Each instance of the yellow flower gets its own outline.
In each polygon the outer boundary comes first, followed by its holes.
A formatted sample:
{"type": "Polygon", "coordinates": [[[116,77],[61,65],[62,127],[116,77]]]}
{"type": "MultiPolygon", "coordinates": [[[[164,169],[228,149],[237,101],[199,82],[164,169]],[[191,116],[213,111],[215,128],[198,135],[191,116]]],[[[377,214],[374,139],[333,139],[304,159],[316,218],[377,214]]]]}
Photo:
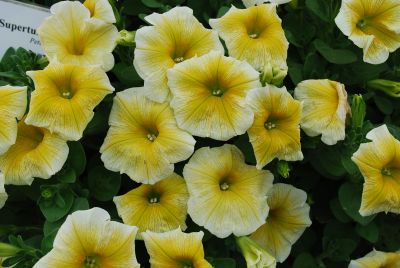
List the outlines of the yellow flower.
{"type": "Polygon", "coordinates": [[[246,9],[238,9],[233,6],[224,16],[218,19],[211,19],[210,24],[212,28],[217,30],[222,38],[226,43],[230,56],[234,57],[240,60],[245,60],[258,70],[262,70],[265,65],[269,63],[278,67],[283,67],[287,68],[286,62],[288,46],[289,44],[285,36],[281,23],[281,19],[278,17],[275,4],[261,4],[263,5],[253,6],[246,9]]]}
{"type": "Polygon", "coordinates": [[[15,143],[17,135],[17,119],[21,119],[25,113],[27,104],[27,87],[0,86],[0,155],[6,152],[9,148],[9,147],[15,143]]]}
{"type": "Polygon", "coordinates": [[[160,180],[165,178],[173,173],[175,163],[186,160],[193,153],[195,141],[191,135],[177,127],[173,113],[168,103],[157,103],[147,99],[142,93],[144,88],[132,88],[118,93],[114,99],[114,103],[109,120],[110,128],[100,151],[102,153],[101,157],[106,167],[110,170],[127,174],[132,180],[148,184],[153,184],[160,180]]]}
{"type": "Polygon", "coordinates": [[[176,7],[162,14],[154,13],[144,18],[152,25],[143,27],[137,30],[135,39],[136,43],[134,65],[139,75],[145,80],[146,96],[155,101],[162,102],[170,98],[170,92],[168,88],[167,81],[166,72],[176,64],[182,62],[195,56],[201,56],[213,50],[220,51],[222,54],[224,50],[216,32],[205,28],[193,15],[193,10],[187,7],[176,7]]]}
{"type": "Polygon", "coordinates": [[[110,221],[110,215],[104,210],[100,208],[93,208],[89,210],[77,211],[68,216],[66,220],[60,228],[53,243],[53,249],[36,263],[34,268],[85,268],[108,267],[126,267],[139,268],[140,266],[137,262],[135,252],[135,238],[137,231],[137,227],[127,225],[116,222],[110,221]]]}
{"type": "Polygon", "coordinates": [[[285,87],[279,88],[268,84],[266,87],[250,91],[248,95],[248,102],[254,113],[254,122],[252,126],[248,131],[250,141],[253,147],[257,162],[257,168],[261,169],[275,158],[282,160],[291,161],[302,160],[303,156],[301,151],[300,138],[300,129],[301,105],[299,101],[294,100],[285,87]]]}
{"type": "Polygon", "coordinates": [[[378,251],[374,250],[363,257],[355,260],[352,260],[348,268],[396,268],[400,267],[400,253],[396,252],[392,253],[393,252],[384,252],[378,251]]]}
{"type": "Polygon", "coordinates": [[[247,92],[254,88],[260,87],[259,74],[250,65],[243,61],[239,61],[233,58],[224,56],[218,52],[212,52],[201,57],[191,59],[177,65],[172,69],[168,71],[168,83],[173,94],[173,98],[170,104],[174,111],[178,126],[194,135],[202,137],[208,137],[218,140],[227,140],[237,135],[244,134],[251,125],[253,121],[253,113],[247,104],[246,100],[247,92]]]}
{"type": "Polygon", "coordinates": [[[268,2],[278,4],[282,4],[290,2],[292,0],[242,0],[242,1],[246,8],[256,5],[260,5],[266,2],[268,2]]]}
{"type": "Polygon", "coordinates": [[[283,262],[289,255],[291,250],[291,246],[297,241],[307,227],[311,225],[311,221],[309,217],[309,213],[310,207],[306,203],[307,195],[304,191],[287,184],[276,183],[273,187],[268,197],[268,204],[270,208],[270,212],[264,224],[256,231],[250,237],[274,256],[278,262],[283,262]]]}
{"type": "Polygon", "coordinates": [[[189,197],[185,181],[177,174],[174,173],[167,178],[160,181],[153,185],[142,185],[124,195],[120,196],[114,197],[114,203],[115,203],[119,214],[125,224],[136,226],[139,228],[138,238],[141,238],[141,233],[147,230],[158,232],[163,232],[172,230],[181,227],[183,231],[186,229],[187,201],[189,197]]]}
{"type": "Polygon", "coordinates": [[[328,145],[332,145],[345,138],[345,125],[346,117],[350,112],[350,107],[347,100],[347,93],[343,84],[338,82],[325,79],[320,80],[306,80],[298,84],[294,93],[295,98],[304,103],[303,104],[301,123],[301,127],[307,135],[313,137],[322,134],[321,141],[328,145]]]}
{"type": "Polygon", "coordinates": [[[203,226],[213,234],[220,238],[224,238],[232,234],[239,236],[247,235],[253,232],[264,223],[269,211],[268,205],[266,201],[268,192],[272,186],[273,176],[269,171],[256,169],[254,166],[250,166],[245,164],[243,155],[239,149],[233,145],[225,144],[224,146],[215,148],[204,147],[197,150],[189,162],[184,168],[183,174],[186,181],[189,193],[188,212],[194,222],[201,226],[203,226]]]}
{"type": "Polygon", "coordinates": [[[106,23],[115,23],[116,21],[112,7],[109,2],[108,0],[86,0],[83,4],[90,12],[91,18],[99,19],[100,20],[105,22],[106,23]]]}
{"type": "Polygon", "coordinates": [[[236,238],[237,243],[246,261],[247,268],[276,268],[276,261],[274,257],[270,255],[267,251],[249,237],[244,236],[242,237],[236,238]]]}
{"type": "Polygon", "coordinates": [[[389,53],[394,51],[400,47],[400,18],[398,15],[400,12],[400,2],[396,0],[343,0],[340,10],[335,20],[337,26],[355,45],[363,49],[363,58],[365,62],[373,64],[379,64],[384,62],[388,59],[389,53]]]}
{"type": "Polygon", "coordinates": [[[396,140],[389,132],[385,124],[370,131],[366,137],[373,142],[361,144],[359,148],[353,155],[352,159],[358,166],[365,180],[362,195],[361,207],[359,211],[362,216],[366,216],[383,211],[388,212],[400,213],[400,187],[399,183],[400,177],[400,156],[398,152],[400,152],[400,141],[396,140]]]}
{"type": "Polygon", "coordinates": [[[202,244],[203,232],[183,233],[179,228],[168,232],[160,233],[156,233],[149,231],[142,233],[143,238],[148,252],[150,256],[150,263],[152,268],[163,267],[177,267],[188,268],[192,267],[201,268],[209,268],[213,267],[204,259],[204,253],[202,244]]]}
{"type": "MultiPolygon", "coordinates": [[[[5,192],[4,183],[4,176],[0,171],[0,210],[3,207],[8,197],[7,193],[5,192]]],[[[0,268],[1,266],[1,258],[0,260],[0,268]]]]}
{"type": "Polygon", "coordinates": [[[50,10],[53,15],[47,18],[38,29],[38,33],[40,38],[43,49],[51,62],[55,59],[62,63],[68,64],[85,65],[99,65],[106,71],[112,69],[114,62],[112,52],[116,45],[116,39],[119,35],[116,27],[112,24],[102,23],[95,19],[90,19],[90,11],[82,4],[78,1],[63,1],[53,5],[50,10]]]}
{"type": "Polygon", "coordinates": [[[5,184],[24,185],[30,185],[34,178],[48,179],[62,168],[67,158],[69,151],[67,143],[56,134],[52,134],[46,129],[36,127],[25,124],[24,119],[18,122],[18,129],[16,143],[4,154],[0,156],[0,170],[4,173],[5,179],[5,184]]]}
{"type": "Polygon", "coordinates": [[[26,123],[49,129],[51,133],[56,133],[68,140],[79,140],[82,136],[84,130],[94,115],[93,110],[101,101],[107,95],[114,91],[105,72],[100,68],[96,67],[71,65],[66,65],[53,62],[43,70],[26,72],[33,80],[35,84],[35,89],[32,94],[30,108],[29,112],[26,119],[26,123]]]}

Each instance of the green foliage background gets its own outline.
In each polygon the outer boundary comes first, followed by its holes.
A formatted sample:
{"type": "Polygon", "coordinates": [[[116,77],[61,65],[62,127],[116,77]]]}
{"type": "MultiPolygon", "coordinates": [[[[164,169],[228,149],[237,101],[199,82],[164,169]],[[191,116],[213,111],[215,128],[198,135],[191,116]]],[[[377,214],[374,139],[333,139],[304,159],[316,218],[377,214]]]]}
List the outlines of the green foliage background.
{"type": "MultiPolygon", "coordinates": [[[[318,138],[310,138],[302,133],[302,150],[305,157],[304,161],[289,164],[291,169],[289,178],[283,178],[278,171],[278,162],[274,161],[266,167],[274,173],[276,182],[288,183],[306,191],[311,209],[312,224],[294,246],[288,260],[277,267],[311,268],[318,267],[347,267],[349,260],[361,257],[375,248],[384,251],[395,251],[400,249],[400,216],[382,213],[364,218],[359,215],[363,178],[350,158],[361,142],[365,142],[365,134],[375,126],[386,123],[394,136],[400,139],[400,101],[379,92],[368,90],[366,86],[367,81],[378,78],[400,81],[400,51],[392,53],[388,61],[379,65],[370,65],[362,61],[362,50],[354,46],[336,27],[334,20],[340,6],[340,0],[292,0],[292,4],[280,5],[277,12],[282,19],[286,36],[290,43],[288,58],[289,73],[283,84],[292,92],[297,83],[306,79],[321,79],[326,78],[344,83],[349,94],[349,103],[353,94],[362,94],[367,104],[367,115],[363,126],[358,128],[348,125],[346,140],[334,146],[326,146],[318,138]]],[[[95,116],[85,131],[84,137],[80,141],[69,143],[70,155],[63,169],[50,180],[35,180],[32,186],[6,186],[9,197],[5,207],[0,212],[0,242],[12,243],[24,249],[15,257],[9,259],[2,265],[19,263],[14,267],[30,267],[44,254],[50,250],[55,234],[67,215],[76,210],[97,206],[105,208],[115,220],[120,220],[112,200],[113,196],[125,193],[138,185],[126,176],[106,170],[100,159],[99,149],[108,129],[108,117],[112,104],[112,96],[108,96],[95,110],[95,116]]],[[[153,12],[164,12],[177,5],[185,5],[192,8],[196,17],[208,28],[208,18],[220,17],[233,5],[243,7],[240,0],[122,0],[112,3],[117,13],[117,28],[133,31],[145,24],[143,17],[153,12]]],[[[46,63],[44,59],[22,49],[10,49],[0,63],[0,84],[27,85],[33,90],[33,82],[24,74],[28,70],[42,69],[46,63]]],[[[245,267],[245,263],[235,244],[233,237],[219,239],[192,223],[188,218],[188,231],[205,231],[204,245],[207,258],[217,268],[245,267]]],[[[143,82],[132,65],[134,47],[118,46],[115,51],[116,66],[108,73],[113,85],[118,91],[131,87],[141,86],[143,82]]],[[[246,134],[229,140],[245,153],[247,163],[255,164],[255,158],[246,134]]],[[[143,242],[138,241],[137,260],[144,265],[149,260],[143,242]]],[[[222,142],[197,138],[196,148],[207,146],[221,146],[222,142]]],[[[49,6],[58,1],[47,0],[36,0],[37,4],[49,6]]],[[[179,163],[176,167],[176,172],[181,175],[184,163],[179,163]]]]}

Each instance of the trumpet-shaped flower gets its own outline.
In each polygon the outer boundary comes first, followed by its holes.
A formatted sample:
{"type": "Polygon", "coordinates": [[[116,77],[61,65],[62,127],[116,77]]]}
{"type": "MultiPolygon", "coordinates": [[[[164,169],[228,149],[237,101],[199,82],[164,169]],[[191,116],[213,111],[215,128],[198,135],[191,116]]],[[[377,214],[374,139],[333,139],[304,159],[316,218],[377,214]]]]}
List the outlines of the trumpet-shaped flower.
{"type": "Polygon", "coordinates": [[[68,216],[66,220],[60,228],[54,241],[52,250],[35,264],[34,268],[85,268],[108,267],[126,267],[139,268],[140,266],[137,262],[135,252],[135,238],[137,231],[137,227],[127,225],[116,222],[110,221],[110,216],[105,210],[96,207],[89,210],[77,211],[68,216]]]}
{"type": "Polygon", "coordinates": [[[128,174],[132,180],[148,184],[153,184],[160,180],[165,178],[173,173],[174,163],[186,160],[193,153],[195,141],[191,135],[177,127],[173,113],[168,103],[157,103],[147,99],[142,93],[143,88],[132,88],[118,93],[114,100],[113,106],[109,120],[110,128],[100,151],[102,153],[101,158],[108,169],[114,171],[128,174]]]}
{"type": "Polygon", "coordinates": [[[246,8],[256,5],[260,5],[266,2],[268,2],[276,4],[282,4],[290,2],[292,0],[242,0],[242,1],[246,8]]]}
{"type": "Polygon", "coordinates": [[[204,253],[202,244],[203,232],[183,233],[179,228],[168,232],[158,233],[147,231],[142,234],[147,250],[150,256],[150,261],[151,267],[177,267],[188,268],[192,267],[201,268],[209,268],[213,267],[204,259],[204,253]]]}
{"type": "Polygon", "coordinates": [[[309,213],[310,207],[306,203],[307,195],[304,191],[287,184],[278,183],[274,185],[268,197],[268,204],[270,208],[270,212],[264,224],[256,231],[251,236],[251,238],[273,255],[277,260],[279,262],[283,262],[289,255],[291,250],[291,246],[297,241],[307,227],[311,225],[311,221],[309,217],[309,213]]]}
{"type": "Polygon", "coordinates": [[[253,166],[246,165],[244,161],[244,157],[240,150],[235,146],[226,144],[225,146],[214,148],[204,147],[197,150],[189,162],[184,168],[183,174],[189,191],[188,212],[194,222],[201,226],[203,226],[213,234],[220,238],[224,238],[232,234],[239,236],[247,235],[253,232],[265,222],[269,209],[267,202],[267,194],[272,186],[273,176],[269,171],[257,169],[253,166]]]}
{"type": "Polygon", "coordinates": [[[248,102],[254,113],[254,122],[252,126],[248,131],[249,139],[252,144],[257,162],[257,168],[261,169],[267,164],[275,158],[288,161],[302,160],[303,156],[301,151],[300,138],[300,129],[301,105],[299,101],[294,100],[284,87],[280,88],[270,85],[265,87],[250,91],[248,95],[248,102]]]}
{"type": "MultiPolygon", "coordinates": [[[[0,210],[3,207],[8,197],[7,193],[5,192],[4,183],[4,176],[0,171],[0,210]]],[[[1,258],[0,260],[0,268],[1,266],[1,258]]]]}
{"type": "Polygon", "coordinates": [[[255,6],[244,9],[238,9],[233,6],[224,16],[218,19],[211,19],[210,24],[212,28],[217,30],[220,35],[225,42],[231,56],[241,60],[245,60],[253,66],[257,70],[261,71],[266,64],[271,64],[278,67],[285,67],[287,70],[286,64],[287,52],[289,44],[285,36],[281,23],[281,19],[278,17],[275,4],[262,4],[264,5],[255,6]]]}
{"type": "Polygon", "coordinates": [[[172,69],[168,71],[168,83],[173,94],[173,98],[170,104],[174,111],[178,126],[194,135],[202,137],[209,137],[218,140],[227,140],[237,135],[244,134],[253,122],[253,113],[247,104],[246,99],[248,91],[255,88],[260,87],[259,77],[259,73],[252,68],[248,63],[224,56],[218,52],[212,52],[201,57],[191,59],[177,65],[172,69]]]}
{"type": "Polygon", "coordinates": [[[62,168],[68,156],[69,150],[67,142],[55,134],[52,134],[46,129],[24,124],[25,123],[23,118],[18,124],[17,136],[16,143],[4,154],[0,156],[0,170],[4,173],[5,179],[5,184],[24,185],[30,185],[35,177],[44,179],[48,179],[62,168]]]}
{"type": "Polygon", "coordinates": [[[26,123],[49,129],[51,133],[56,133],[68,140],[77,140],[81,138],[84,130],[94,115],[93,110],[101,101],[106,95],[111,93],[115,90],[111,85],[106,74],[101,68],[87,66],[67,65],[53,62],[43,70],[26,72],[33,80],[35,84],[35,89],[32,94],[31,99],[30,110],[26,119],[26,123]]]}
{"type": "Polygon", "coordinates": [[[166,232],[180,227],[184,230],[186,226],[185,222],[187,213],[187,201],[189,197],[184,179],[175,173],[167,178],[160,181],[153,185],[147,185],[143,184],[137,188],[121,196],[114,197],[114,203],[115,203],[119,214],[125,224],[136,226],[139,228],[138,238],[141,238],[141,233],[147,230],[155,232],[166,232]]]}
{"type": "Polygon", "coordinates": [[[347,93],[344,87],[344,85],[338,82],[325,79],[320,80],[306,80],[298,84],[294,93],[295,98],[303,102],[302,116],[301,121],[301,127],[308,136],[317,136],[322,134],[321,141],[328,145],[332,145],[345,138],[345,123],[347,114],[350,113],[350,107],[347,100],[347,93]]]}
{"type": "Polygon", "coordinates": [[[6,152],[9,148],[9,147],[15,143],[17,135],[17,119],[21,119],[25,113],[26,108],[27,104],[27,87],[0,86],[0,155],[6,152]]]}
{"type": "Polygon", "coordinates": [[[389,53],[394,51],[400,47],[400,2],[397,0],[343,0],[341,6],[340,10],[335,20],[337,26],[355,45],[363,49],[363,58],[365,62],[373,64],[379,64],[384,62],[389,58],[389,53]]]}
{"type": "Polygon", "coordinates": [[[363,190],[360,210],[359,211],[362,216],[366,216],[383,211],[388,212],[400,213],[400,151],[400,141],[396,140],[390,133],[385,124],[370,131],[367,136],[372,142],[361,144],[359,148],[353,155],[352,159],[358,166],[365,180],[363,190]]]}
{"type": "Polygon", "coordinates": [[[176,7],[162,14],[154,13],[144,18],[153,26],[146,26],[137,30],[135,39],[136,43],[134,65],[138,73],[145,81],[146,95],[151,99],[158,102],[162,102],[171,98],[167,83],[166,71],[176,64],[182,62],[195,56],[201,56],[213,50],[220,51],[222,54],[224,50],[216,32],[205,28],[193,15],[193,10],[187,7],[176,7]]]}
{"type": "Polygon", "coordinates": [[[115,23],[116,21],[114,13],[112,7],[109,2],[108,0],[84,0],[86,1],[82,4],[90,11],[91,18],[99,19],[100,20],[106,23],[115,23]]]}
{"type": "Polygon", "coordinates": [[[373,251],[369,253],[363,257],[355,260],[352,260],[349,265],[348,268],[396,268],[400,267],[400,253],[396,252],[384,252],[373,250],[373,251]]]}
{"type": "Polygon", "coordinates": [[[258,244],[249,237],[244,236],[242,237],[236,238],[237,243],[246,261],[247,268],[276,268],[276,262],[275,258],[258,244]]]}
{"type": "Polygon", "coordinates": [[[116,39],[119,35],[116,27],[109,23],[101,23],[96,19],[91,19],[90,11],[84,5],[77,1],[62,1],[53,5],[50,10],[53,15],[47,18],[37,30],[44,50],[50,61],[57,59],[60,63],[82,65],[96,65],[100,66],[106,71],[112,69],[114,62],[112,52],[116,45],[116,39]]]}

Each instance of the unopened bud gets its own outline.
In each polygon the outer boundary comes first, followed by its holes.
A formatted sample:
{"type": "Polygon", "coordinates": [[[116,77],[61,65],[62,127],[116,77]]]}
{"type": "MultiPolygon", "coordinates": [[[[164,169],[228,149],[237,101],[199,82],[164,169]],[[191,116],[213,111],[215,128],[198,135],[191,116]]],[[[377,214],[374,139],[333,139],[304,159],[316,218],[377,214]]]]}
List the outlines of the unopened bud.
{"type": "Polygon", "coordinates": [[[21,249],[15,246],[10,244],[2,243],[0,241],[0,257],[8,257],[15,256],[19,251],[20,253],[21,249]]]}
{"type": "Polygon", "coordinates": [[[393,97],[398,98],[400,97],[400,82],[393,81],[381,79],[376,79],[367,82],[367,88],[371,90],[378,90],[383,92],[388,95],[393,97]]]}
{"type": "Polygon", "coordinates": [[[366,105],[364,100],[363,99],[362,95],[353,95],[352,103],[351,107],[352,119],[352,124],[353,128],[361,128],[363,125],[364,120],[366,112],[366,105]]]}
{"type": "Polygon", "coordinates": [[[236,241],[246,261],[248,268],[276,268],[276,260],[268,251],[263,248],[257,243],[247,236],[237,237],[236,241]]]}
{"type": "Polygon", "coordinates": [[[135,44],[135,36],[136,32],[134,31],[121,30],[119,33],[119,36],[116,41],[118,45],[127,46],[134,46],[135,44]]]}
{"type": "Polygon", "coordinates": [[[287,68],[282,67],[274,65],[270,64],[272,63],[267,63],[264,67],[261,72],[260,80],[263,86],[267,84],[271,84],[277,86],[282,86],[284,78],[286,77],[287,73],[287,68]]]}
{"type": "Polygon", "coordinates": [[[288,162],[281,160],[277,162],[277,168],[278,174],[285,178],[285,179],[289,177],[290,173],[290,167],[288,163],[288,162]]]}

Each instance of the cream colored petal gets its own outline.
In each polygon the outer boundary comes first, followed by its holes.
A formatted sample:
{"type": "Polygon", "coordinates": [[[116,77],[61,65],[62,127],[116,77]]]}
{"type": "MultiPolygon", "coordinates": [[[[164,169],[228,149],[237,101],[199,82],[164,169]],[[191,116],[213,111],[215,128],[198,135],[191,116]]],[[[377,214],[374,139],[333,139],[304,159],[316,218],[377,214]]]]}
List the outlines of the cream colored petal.
{"type": "Polygon", "coordinates": [[[3,207],[8,197],[7,193],[5,192],[4,185],[4,176],[0,171],[0,210],[3,207]]]}
{"type": "Polygon", "coordinates": [[[21,119],[25,113],[27,104],[27,87],[1,86],[0,89],[0,155],[4,153],[15,143],[17,135],[17,119],[21,119]]]}
{"type": "Polygon", "coordinates": [[[125,195],[114,197],[114,202],[116,205],[118,212],[125,224],[136,226],[139,228],[138,240],[141,238],[141,232],[148,230],[155,232],[166,232],[180,227],[184,230],[186,227],[185,221],[186,219],[188,194],[185,181],[178,174],[174,174],[160,181],[153,185],[142,185],[127,193],[125,195]]]}
{"type": "Polygon", "coordinates": [[[83,3],[85,7],[89,9],[91,17],[92,18],[98,19],[107,23],[115,23],[116,21],[113,10],[108,0],[87,0],[83,3]]]}
{"type": "MultiPolygon", "coordinates": [[[[395,156],[397,147],[399,143],[391,134],[388,129],[385,124],[373,129],[367,133],[366,138],[372,141],[374,146],[377,150],[374,150],[376,154],[379,158],[381,162],[385,163],[389,163],[390,160],[395,156]]],[[[374,164],[373,162],[370,164],[374,164]]]]}
{"type": "Polygon", "coordinates": [[[172,69],[168,71],[168,83],[173,94],[173,98],[170,105],[173,109],[179,127],[194,135],[202,137],[208,137],[219,140],[228,140],[234,136],[243,134],[251,125],[253,118],[253,112],[247,107],[246,98],[247,92],[252,89],[260,86],[259,75],[250,65],[245,62],[239,61],[233,58],[224,56],[218,52],[213,51],[201,57],[191,59],[177,65],[172,69]]]}
{"type": "Polygon", "coordinates": [[[33,79],[35,86],[31,99],[30,110],[26,119],[26,123],[41,127],[46,128],[68,140],[79,140],[82,136],[84,130],[94,115],[93,110],[102,100],[106,96],[114,91],[105,72],[99,68],[51,63],[47,68],[41,71],[28,72],[28,75],[33,79]]]}
{"type": "Polygon", "coordinates": [[[150,261],[151,267],[183,267],[185,264],[200,268],[209,268],[213,267],[204,259],[204,253],[202,244],[203,232],[183,233],[179,228],[168,232],[160,233],[155,233],[148,231],[142,234],[148,252],[150,256],[150,261]]]}
{"type": "Polygon", "coordinates": [[[268,203],[270,207],[270,212],[266,220],[265,224],[261,226],[258,230],[251,235],[251,238],[264,247],[275,256],[278,262],[283,262],[290,254],[291,247],[299,238],[307,227],[311,225],[309,214],[310,207],[306,203],[307,195],[304,191],[287,184],[278,183],[274,185],[268,197],[268,203]]]}
{"type": "Polygon", "coordinates": [[[268,213],[268,206],[266,200],[266,195],[270,188],[273,178],[272,174],[268,171],[264,170],[259,170],[252,166],[246,165],[242,154],[235,146],[225,144],[224,146],[215,148],[204,147],[196,151],[184,169],[183,173],[185,178],[190,195],[188,203],[188,212],[194,222],[199,225],[203,226],[216,236],[222,238],[226,237],[233,233],[237,236],[247,235],[257,229],[264,221],[268,213]]]}
{"type": "Polygon", "coordinates": [[[2,170],[4,174],[6,184],[23,185],[30,185],[35,177],[44,179],[48,179],[62,168],[67,158],[69,151],[66,141],[44,129],[26,125],[23,120],[18,123],[18,133],[16,143],[4,154],[0,156],[0,170],[2,170]]]}
{"type": "Polygon", "coordinates": [[[386,252],[378,251],[374,249],[374,250],[369,253],[363,257],[358,259],[354,260],[351,261],[348,268],[364,268],[385,267],[393,267],[393,268],[397,267],[400,262],[400,254],[396,252],[386,252]]]}

